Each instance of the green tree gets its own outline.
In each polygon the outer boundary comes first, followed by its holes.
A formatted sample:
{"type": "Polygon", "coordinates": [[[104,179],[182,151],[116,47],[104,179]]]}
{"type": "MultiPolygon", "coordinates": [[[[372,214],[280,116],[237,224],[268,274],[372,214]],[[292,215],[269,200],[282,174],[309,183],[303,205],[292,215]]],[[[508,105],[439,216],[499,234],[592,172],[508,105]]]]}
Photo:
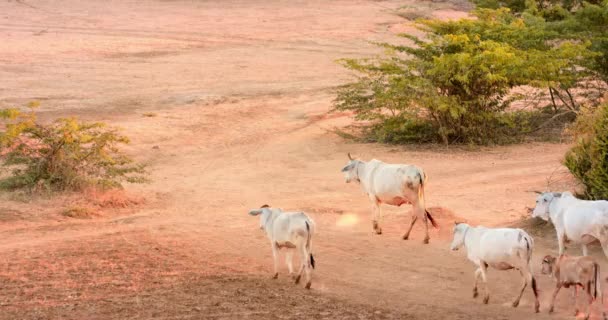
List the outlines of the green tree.
{"type": "Polygon", "coordinates": [[[556,84],[562,85],[576,83],[584,74],[578,70],[583,61],[594,55],[588,49],[590,43],[567,41],[552,45],[546,42],[546,31],[540,20],[514,17],[507,9],[491,10],[483,9],[475,12],[476,18],[452,21],[427,20],[419,22],[419,26],[427,32],[424,40],[406,35],[414,44],[403,46],[382,44],[394,53],[384,58],[371,60],[346,59],[342,61],[347,68],[359,72],[360,76],[356,82],[343,86],[338,92],[335,109],[354,112],[356,119],[373,123],[368,135],[374,140],[388,142],[416,142],[439,141],[446,143],[469,143],[480,144],[509,142],[530,130],[533,112],[513,111],[508,110],[516,96],[510,94],[512,88],[523,85],[543,87],[556,84]]]}

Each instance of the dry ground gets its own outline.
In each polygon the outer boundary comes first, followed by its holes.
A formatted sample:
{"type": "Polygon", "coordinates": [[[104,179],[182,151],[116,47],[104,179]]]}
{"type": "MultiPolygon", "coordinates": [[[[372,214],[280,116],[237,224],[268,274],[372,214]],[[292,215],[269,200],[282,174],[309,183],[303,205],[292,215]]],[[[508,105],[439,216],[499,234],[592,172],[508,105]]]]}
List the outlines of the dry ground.
{"type": "MultiPolygon", "coordinates": [[[[150,165],[152,184],[128,187],[129,192],[147,200],[125,209],[110,209],[102,204],[92,219],[66,218],[65,209],[79,202],[71,198],[56,200],[4,196],[0,212],[0,319],[238,319],[289,319],[293,318],[354,319],[548,319],[545,303],[552,286],[548,278],[538,275],[543,314],[532,314],[532,294],[527,291],[518,309],[509,307],[520,280],[514,272],[490,273],[492,297],[488,306],[470,297],[474,269],[462,253],[448,251],[452,221],[466,220],[473,224],[504,225],[521,220],[534,197],[525,190],[546,188],[561,189],[571,184],[559,162],[568,146],[560,144],[537,144],[469,150],[437,147],[386,146],[348,143],[329,131],[352,121],[344,114],[327,115],[335,88],[351,76],[334,61],[339,58],[375,55],[380,52],[369,41],[394,39],[397,32],[417,32],[393,10],[415,6],[417,1],[284,1],[264,0],[186,1],[1,0],[0,9],[0,107],[19,106],[33,100],[41,101],[43,118],[74,114],[84,119],[108,121],[121,126],[134,142],[128,152],[150,165]],[[430,174],[426,199],[443,228],[433,232],[430,245],[422,245],[422,228],[416,227],[409,242],[399,239],[409,219],[409,208],[384,208],[383,236],[372,235],[368,203],[357,186],[344,184],[340,169],[346,162],[347,151],[362,158],[419,164],[430,174]],[[278,280],[270,280],[271,261],[268,243],[247,211],[264,203],[289,209],[305,209],[319,225],[314,250],[318,265],[310,292],[295,286],[282,274],[278,280]]],[[[465,15],[460,5],[426,1],[427,14],[454,19],[465,15]]],[[[552,232],[537,235],[536,265],[544,253],[556,251],[552,232]]],[[[562,293],[553,319],[572,317],[568,294],[562,293]]]]}

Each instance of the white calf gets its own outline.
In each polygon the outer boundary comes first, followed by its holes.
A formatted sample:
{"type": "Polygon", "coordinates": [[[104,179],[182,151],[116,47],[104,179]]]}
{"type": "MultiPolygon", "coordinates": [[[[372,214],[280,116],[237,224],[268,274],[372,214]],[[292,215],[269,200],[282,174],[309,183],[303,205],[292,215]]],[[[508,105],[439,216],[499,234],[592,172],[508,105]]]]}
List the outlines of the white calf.
{"type": "Polygon", "coordinates": [[[271,243],[274,265],[274,272],[273,279],[278,278],[278,250],[284,248],[287,250],[286,257],[286,262],[290,274],[293,275],[293,267],[292,263],[293,255],[293,249],[297,250],[300,254],[301,266],[298,273],[295,277],[295,284],[299,283],[303,270],[306,276],[306,288],[309,289],[311,285],[312,271],[315,266],[315,262],[312,252],[312,237],[314,232],[315,224],[307,215],[302,212],[284,212],[278,208],[270,208],[267,204],[258,209],[251,210],[249,214],[255,216],[260,214],[260,228],[265,231],[271,243]]]}
{"type": "Polygon", "coordinates": [[[608,201],[588,201],[577,199],[569,192],[558,193],[546,192],[539,195],[536,201],[536,205],[532,214],[533,217],[539,217],[545,220],[551,220],[556,230],[560,256],[564,253],[565,247],[565,242],[569,240],[582,246],[582,251],[584,256],[588,255],[587,245],[595,241],[599,241],[608,259],[608,201]]]}
{"type": "Polygon", "coordinates": [[[515,301],[511,305],[517,307],[527,285],[530,281],[535,298],[535,311],[539,312],[539,304],[535,278],[531,275],[530,260],[533,249],[533,240],[526,232],[520,229],[502,228],[495,229],[482,227],[472,227],[464,223],[457,223],[454,229],[454,238],[451,244],[451,250],[457,250],[461,247],[465,247],[467,251],[467,257],[471,261],[478,267],[475,273],[475,281],[473,291],[473,298],[477,297],[478,293],[477,288],[478,279],[481,276],[485,286],[485,296],[483,301],[486,305],[489,300],[489,290],[487,284],[487,268],[492,267],[498,270],[504,270],[515,269],[519,271],[523,279],[521,290],[515,301]]]}

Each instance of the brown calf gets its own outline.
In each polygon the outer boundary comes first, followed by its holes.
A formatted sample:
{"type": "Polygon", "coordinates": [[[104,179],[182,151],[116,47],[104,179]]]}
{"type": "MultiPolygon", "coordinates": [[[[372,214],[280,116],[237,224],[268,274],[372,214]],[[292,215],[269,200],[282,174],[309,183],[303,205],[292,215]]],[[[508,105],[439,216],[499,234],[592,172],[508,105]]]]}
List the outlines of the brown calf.
{"type": "MultiPolygon", "coordinates": [[[[549,309],[549,313],[553,312],[554,308],[554,301],[558,293],[562,286],[568,288],[573,285],[573,301],[575,308],[575,315],[579,313],[576,305],[577,289],[580,285],[587,294],[589,299],[585,319],[589,319],[591,306],[593,302],[598,296],[603,297],[600,285],[600,271],[599,266],[592,257],[586,256],[578,257],[562,255],[557,258],[550,255],[543,257],[542,266],[542,274],[551,274],[556,281],[556,287],[553,293],[549,309]]],[[[604,310],[602,310],[603,318],[606,318],[604,310]]]]}

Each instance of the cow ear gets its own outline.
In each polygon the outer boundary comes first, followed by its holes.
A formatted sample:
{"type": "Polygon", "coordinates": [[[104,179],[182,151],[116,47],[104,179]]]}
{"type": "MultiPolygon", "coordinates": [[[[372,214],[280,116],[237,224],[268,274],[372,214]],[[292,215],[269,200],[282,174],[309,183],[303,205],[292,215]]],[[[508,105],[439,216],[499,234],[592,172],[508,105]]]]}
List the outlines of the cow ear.
{"type": "Polygon", "coordinates": [[[553,195],[554,197],[558,197],[558,198],[562,196],[562,193],[554,192],[553,195]]]}
{"type": "Polygon", "coordinates": [[[348,165],[342,168],[341,172],[346,172],[350,170],[352,166],[351,164],[348,165]]]}
{"type": "Polygon", "coordinates": [[[262,209],[253,209],[255,210],[250,210],[249,213],[249,215],[256,216],[262,213],[262,209]]]}

